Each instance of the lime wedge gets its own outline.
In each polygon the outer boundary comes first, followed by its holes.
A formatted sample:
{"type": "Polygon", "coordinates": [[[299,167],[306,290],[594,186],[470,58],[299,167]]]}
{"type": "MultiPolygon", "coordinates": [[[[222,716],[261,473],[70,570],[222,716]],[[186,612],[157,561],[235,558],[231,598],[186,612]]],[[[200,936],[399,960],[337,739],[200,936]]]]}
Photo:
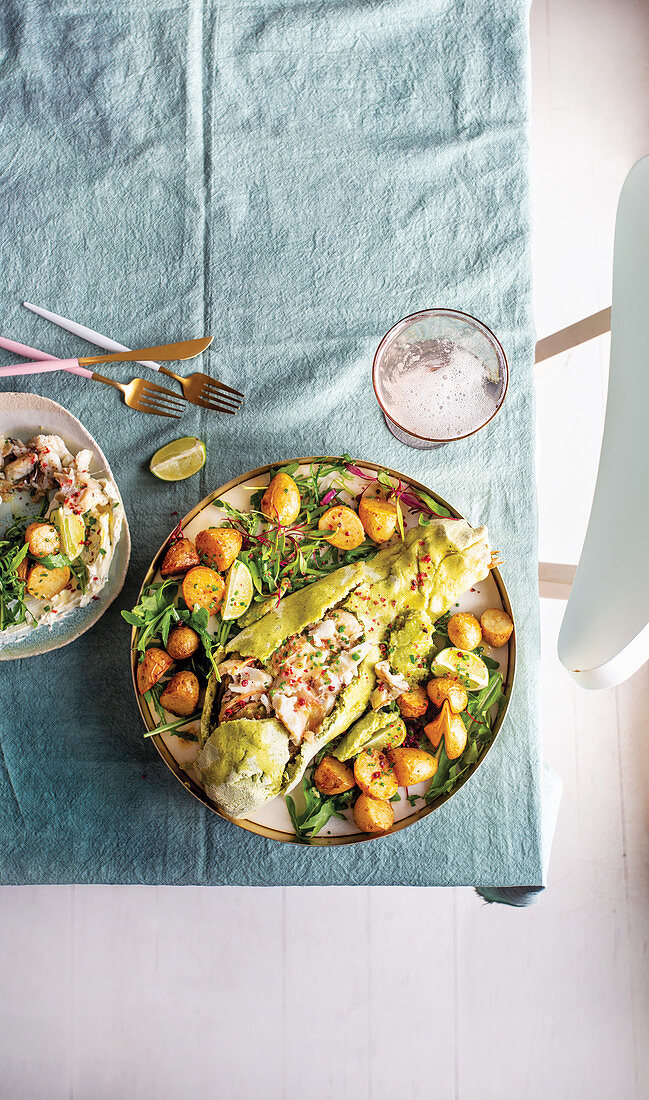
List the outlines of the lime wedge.
{"type": "Polygon", "coordinates": [[[474,653],[456,648],[446,648],[438,654],[431,666],[431,670],[434,676],[439,677],[450,675],[456,677],[470,690],[479,690],[487,686],[489,678],[488,668],[480,657],[474,653]]]}
{"type": "Polygon", "coordinates": [[[158,478],[164,481],[174,482],[186,479],[198,472],[204,466],[206,459],[206,450],[204,442],[194,437],[183,437],[169,443],[161,448],[155,453],[150,462],[150,471],[158,478]]]}
{"type": "Polygon", "coordinates": [[[51,512],[49,519],[56,527],[59,533],[62,553],[66,555],[71,561],[77,558],[81,552],[85,541],[85,527],[82,517],[63,506],[51,512]]]}
{"type": "Polygon", "coordinates": [[[246,611],[252,600],[254,589],[251,575],[246,563],[235,559],[227,574],[221,616],[223,621],[235,620],[246,611]]]}

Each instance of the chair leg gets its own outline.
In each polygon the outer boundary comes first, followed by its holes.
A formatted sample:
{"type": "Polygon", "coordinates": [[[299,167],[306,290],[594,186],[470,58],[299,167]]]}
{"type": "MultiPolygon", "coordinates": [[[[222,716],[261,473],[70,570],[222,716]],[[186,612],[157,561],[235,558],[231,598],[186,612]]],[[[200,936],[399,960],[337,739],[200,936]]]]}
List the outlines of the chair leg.
{"type": "Polygon", "coordinates": [[[568,599],[576,571],[576,566],[564,564],[540,562],[538,571],[539,581],[539,593],[541,598],[568,599]]]}
{"type": "Polygon", "coordinates": [[[536,364],[611,330],[611,308],[608,307],[537,342],[535,358],[536,364]]]}

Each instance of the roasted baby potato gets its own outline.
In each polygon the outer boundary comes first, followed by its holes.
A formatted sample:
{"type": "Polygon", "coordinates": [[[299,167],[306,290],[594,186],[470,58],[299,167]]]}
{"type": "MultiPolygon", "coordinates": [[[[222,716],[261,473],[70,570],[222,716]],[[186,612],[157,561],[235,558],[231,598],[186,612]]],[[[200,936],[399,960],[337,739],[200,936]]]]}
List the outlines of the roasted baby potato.
{"type": "Polygon", "coordinates": [[[365,541],[365,532],[362,524],[357,514],[347,506],[339,505],[329,509],[319,518],[318,527],[320,531],[329,530],[334,533],[326,541],[338,548],[346,551],[355,549],[365,541]]]}
{"type": "Polygon", "coordinates": [[[45,522],[35,522],[28,525],[25,531],[25,540],[29,546],[29,552],[35,557],[42,557],[60,552],[60,538],[57,530],[52,524],[45,522]]]}
{"type": "Polygon", "coordinates": [[[443,735],[446,753],[450,761],[458,758],[465,749],[467,741],[467,731],[462,718],[451,710],[448,701],[444,701],[439,715],[434,721],[424,726],[424,731],[436,749],[439,745],[443,735]]]}
{"type": "Polygon", "coordinates": [[[434,705],[441,708],[444,701],[448,701],[451,710],[456,714],[466,709],[468,701],[467,691],[459,681],[451,677],[441,677],[430,680],[426,689],[429,698],[434,705]]]}
{"type": "Polygon", "coordinates": [[[184,716],[194,713],[198,705],[199,693],[199,682],[195,674],[187,670],[183,670],[174,674],[160,696],[160,702],[165,709],[178,716],[184,716]]]}
{"type": "Polygon", "coordinates": [[[27,579],[27,591],[31,596],[42,599],[50,599],[62,592],[69,582],[70,578],[70,569],[66,566],[49,569],[42,565],[37,564],[30,568],[27,579]]]}
{"type": "Polygon", "coordinates": [[[372,798],[389,800],[397,792],[398,786],[395,774],[387,755],[382,751],[370,749],[365,749],[359,753],[354,762],[354,775],[356,782],[363,792],[372,798]]]}
{"type": "Polygon", "coordinates": [[[331,756],[325,756],[316,767],[314,775],[315,784],[320,792],[328,796],[340,794],[352,789],[356,785],[354,774],[351,768],[344,763],[331,756]]]}
{"type": "Polygon", "coordinates": [[[405,718],[415,718],[424,715],[428,707],[428,697],[426,691],[423,687],[417,686],[403,693],[397,698],[397,702],[401,715],[405,718]]]}
{"type": "Polygon", "coordinates": [[[471,651],[479,645],[482,639],[482,632],[480,624],[474,615],[461,612],[453,615],[449,620],[447,630],[452,646],[467,651],[471,651]]]}
{"type": "Polygon", "coordinates": [[[182,594],[188,608],[192,610],[196,607],[205,607],[210,614],[215,614],[220,609],[224,593],[225,583],[220,574],[205,566],[198,566],[191,569],[186,573],[182,583],[182,594]]]}
{"type": "Polygon", "coordinates": [[[200,565],[200,558],[193,542],[186,538],[181,538],[172,542],[164,557],[160,570],[162,577],[180,574],[185,572],[195,566],[200,565]]]}
{"type": "Polygon", "coordinates": [[[261,503],[261,511],[269,520],[282,526],[288,526],[296,520],[300,510],[301,498],[297,485],[290,475],[280,471],[275,476],[270,483],[263,496],[261,503]]]}
{"type": "Polygon", "coordinates": [[[210,527],[197,534],[195,542],[197,551],[204,563],[220,572],[226,572],[237,558],[242,546],[242,535],[232,527],[210,527]]]}
{"type": "Polygon", "coordinates": [[[199,646],[199,636],[193,629],[185,625],[180,625],[175,627],[170,631],[167,642],[166,649],[169,655],[175,660],[183,660],[192,656],[197,650],[199,646]]]}
{"type": "Polygon", "coordinates": [[[418,748],[401,746],[388,750],[387,754],[393,766],[399,787],[409,787],[434,777],[439,764],[436,758],[424,750],[418,748]]]}
{"type": "Polygon", "coordinates": [[[372,798],[362,792],[355,803],[353,812],[354,820],[359,830],[366,833],[380,834],[389,831],[394,821],[394,813],[393,808],[389,801],[372,798]]]}
{"type": "Polygon", "coordinates": [[[173,659],[165,650],[155,647],[147,650],[138,666],[136,677],[139,694],[144,694],[152,688],[170,668],[173,664],[173,659]]]}
{"type": "Polygon", "coordinates": [[[375,543],[382,543],[391,538],[397,527],[397,509],[395,504],[386,500],[376,497],[363,495],[359,505],[359,517],[366,533],[375,543]]]}
{"type": "Polygon", "coordinates": [[[493,608],[485,611],[482,615],[480,621],[484,639],[491,647],[500,648],[507,643],[512,634],[514,625],[512,620],[506,612],[500,609],[493,608]]]}

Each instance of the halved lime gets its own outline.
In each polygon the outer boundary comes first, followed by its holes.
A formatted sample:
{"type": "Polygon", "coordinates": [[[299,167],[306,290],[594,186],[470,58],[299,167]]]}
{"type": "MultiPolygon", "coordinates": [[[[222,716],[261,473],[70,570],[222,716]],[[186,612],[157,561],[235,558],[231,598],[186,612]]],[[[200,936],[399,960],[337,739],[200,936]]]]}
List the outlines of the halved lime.
{"type": "Polygon", "coordinates": [[[49,519],[56,527],[59,533],[62,553],[66,555],[71,561],[78,557],[84,545],[86,535],[84,523],[82,517],[62,505],[50,514],[49,519]]]}
{"type": "Polygon", "coordinates": [[[182,437],[171,442],[161,448],[155,453],[150,462],[150,471],[158,478],[164,481],[174,482],[186,479],[198,472],[204,466],[206,459],[206,450],[204,442],[195,437],[182,437]]]}
{"type": "Polygon", "coordinates": [[[487,667],[480,657],[474,653],[451,647],[445,649],[438,654],[431,666],[431,670],[434,676],[439,677],[450,675],[456,677],[470,690],[479,690],[487,686],[489,678],[489,673],[487,667]]]}
{"type": "Polygon", "coordinates": [[[227,573],[221,616],[224,621],[237,619],[249,606],[252,600],[254,589],[251,575],[246,563],[236,559],[227,573]]]}

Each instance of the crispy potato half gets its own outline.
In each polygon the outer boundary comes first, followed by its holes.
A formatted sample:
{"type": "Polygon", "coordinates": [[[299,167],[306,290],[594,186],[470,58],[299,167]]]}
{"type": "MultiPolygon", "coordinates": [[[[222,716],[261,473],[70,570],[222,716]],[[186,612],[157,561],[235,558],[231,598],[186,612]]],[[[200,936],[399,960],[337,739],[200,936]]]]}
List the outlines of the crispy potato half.
{"type": "Polygon", "coordinates": [[[357,514],[349,507],[342,505],[338,505],[327,510],[320,518],[318,524],[319,530],[323,531],[327,530],[332,532],[331,536],[327,538],[327,542],[336,547],[347,551],[355,549],[365,541],[365,531],[357,514]]]}
{"type": "Polygon", "coordinates": [[[192,567],[200,565],[200,559],[193,541],[183,537],[172,542],[164,557],[160,570],[163,577],[181,574],[188,571],[192,567]]]}
{"type": "Polygon", "coordinates": [[[401,714],[404,718],[414,718],[423,716],[428,708],[429,699],[425,688],[418,686],[402,693],[397,699],[397,703],[401,714]]]}
{"type": "Polygon", "coordinates": [[[356,784],[354,773],[348,765],[331,756],[325,756],[316,767],[314,774],[314,781],[319,791],[328,796],[340,794],[352,789],[356,784]]]}
{"type": "Polygon", "coordinates": [[[185,660],[192,656],[197,650],[199,646],[199,636],[193,629],[185,625],[180,625],[175,627],[170,631],[167,642],[166,649],[170,656],[175,660],[185,660]]]}
{"type": "Polygon", "coordinates": [[[451,616],[448,623],[447,632],[452,645],[465,651],[472,651],[479,645],[482,639],[482,630],[480,624],[475,616],[469,613],[460,612],[451,616]]]}
{"type": "Polygon", "coordinates": [[[200,690],[199,681],[195,674],[188,670],[183,670],[174,674],[160,696],[160,702],[165,709],[178,716],[184,716],[194,713],[197,708],[200,690]]]}
{"type": "Polygon", "coordinates": [[[440,713],[434,721],[424,726],[424,731],[435,748],[439,746],[442,737],[444,737],[445,750],[449,760],[457,759],[463,752],[467,742],[467,729],[460,715],[453,712],[448,701],[444,701],[440,713]]]}
{"type": "Polygon", "coordinates": [[[394,823],[394,813],[392,805],[389,801],[373,798],[361,792],[354,806],[353,815],[355,823],[360,831],[371,834],[381,834],[387,832],[394,823]]]}
{"type": "Polygon", "coordinates": [[[444,702],[448,701],[451,710],[456,714],[466,709],[468,702],[468,695],[464,686],[457,680],[451,677],[441,677],[432,679],[428,682],[426,690],[429,698],[436,707],[441,708],[444,702]]]}
{"type": "Polygon", "coordinates": [[[300,510],[301,498],[297,485],[291,476],[280,470],[271,481],[262,498],[261,505],[261,511],[269,520],[282,526],[288,526],[296,520],[300,510]]]}
{"type": "Polygon", "coordinates": [[[144,694],[155,685],[174,663],[172,658],[164,649],[153,647],[146,651],[137,668],[136,678],[139,693],[144,694]]]}
{"type": "Polygon", "coordinates": [[[48,555],[58,553],[60,549],[60,540],[58,531],[52,524],[45,522],[35,522],[28,525],[25,530],[25,540],[29,546],[29,551],[35,558],[44,557],[48,555]]]}
{"type": "Polygon", "coordinates": [[[182,583],[182,595],[190,611],[197,607],[206,608],[210,614],[215,614],[221,607],[225,585],[223,578],[214,570],[206,566],[196,566],[186,573],[182,583]]]}
{"type": "Polygon", "coordinates": [[[62,592],[69,582],[71,574],[69,567],[65,566],[49,569],[42,565],[36,563],[29,571],[27,578],[27,591],[31,596],[41,599],[50,599],[62,592]]]}
{"type": "Polygon", "coordinates": [[[370,797],[381,800],[388,800],[399,790],[394,770],[385,752],[379,750],[365,749],[360,752],[354,761],[354,775],[356,782],[363,792],[370,797]]]}
{"type": "Polygon", "coordinates": [[[484,639],[491,647],[500,648],[508,642],[514,628],[513,621],[505,611],[495,608],[485,610],[480,619],[484,639]]]}
{"type": "Polygon", "coordinates": [[[436,758],[424,750],[418,748],[402,746],[387,750],[387,754],[393,766],[399,787],[410,787],[434,777],[439,764],[436,758]]]}
{"type": "Polygon", "coordinates": [[[395,504],[380,497],[372,496],[365,493],[361,499],[359,506],[359,518],[368,537],[379,544],[390,539],[397,529],[397,509],[395,504]]]}
{"type": "Polygon", "coordinates": [[[242,535],[232,527],[210,527],[199,532],[196,536],[195,542],[197,551],[204,563],[220,572],[224,572],[228,570],[241,551],[242,543],[242,535]]]}

